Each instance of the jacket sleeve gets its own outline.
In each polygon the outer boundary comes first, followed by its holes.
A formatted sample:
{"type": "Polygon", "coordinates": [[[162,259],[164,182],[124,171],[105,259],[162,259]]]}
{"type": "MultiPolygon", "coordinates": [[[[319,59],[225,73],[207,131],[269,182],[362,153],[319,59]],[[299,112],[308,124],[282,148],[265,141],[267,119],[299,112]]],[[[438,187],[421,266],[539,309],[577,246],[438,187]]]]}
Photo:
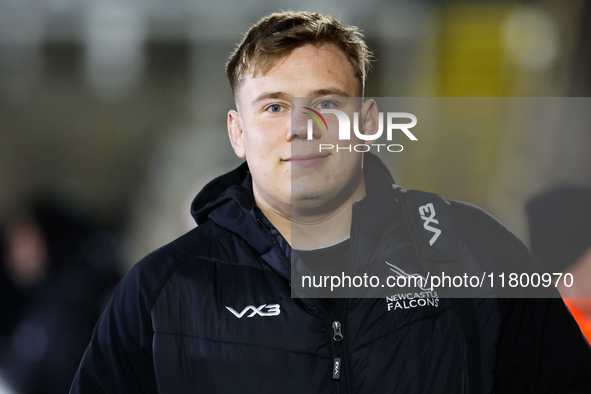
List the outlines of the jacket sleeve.
{"type": "Polygon", "coordinates": [[[591,352],[580,330],[561,299],[500,299],[499,304],[504,323],[498,349],[496,388],[498,393],[563,393],[576,394],[591,393],[591,352]]]}
{"type": "Polygon", "coordinates": [[[158,281],[154,273],[150,274],[141,261],[127,275],[118,286],[112,298],[100,318],[95,328],[89,345],[83,357],[71,387],[70,394],[83,394],[102,393],[106,394],[129,393],[139,393],[148,394],[157,393],[152,354],[152,340],[153,334],[150,311],[155,286],[150,286],[158,281]]]}
{"type": "MultiPolygon", "coordinates": [[[[556,298],[498,298],[497,303],[501,319],[501,331],[498,339],[495,381],[496,392],[505,394],[520,393],[591,393],[591,350],[575,321],[556,291],[556,298]]],[[[521,242],[507,229],[495,219],[481,209],[461,203],[455,203],[451,205],[459,237],[464,240],[479,262],[487,272],[544,272],[538,262],[521,242]]],[[[526,293],[519,293],[522,297],[526,293]]]]}

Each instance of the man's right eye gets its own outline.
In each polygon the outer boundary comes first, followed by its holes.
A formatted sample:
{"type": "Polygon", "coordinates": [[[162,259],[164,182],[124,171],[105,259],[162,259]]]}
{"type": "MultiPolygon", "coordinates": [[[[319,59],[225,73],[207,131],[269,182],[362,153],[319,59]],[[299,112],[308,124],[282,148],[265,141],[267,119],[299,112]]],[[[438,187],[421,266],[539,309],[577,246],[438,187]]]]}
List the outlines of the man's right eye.
{"type": "Polygon", "coordinates": [[[276,112],[274,113],[281,112],[282,108],[282,106],[278,104],[276,104],[269,106],[267,109],[267,111],[272,112],[276,112]]]}

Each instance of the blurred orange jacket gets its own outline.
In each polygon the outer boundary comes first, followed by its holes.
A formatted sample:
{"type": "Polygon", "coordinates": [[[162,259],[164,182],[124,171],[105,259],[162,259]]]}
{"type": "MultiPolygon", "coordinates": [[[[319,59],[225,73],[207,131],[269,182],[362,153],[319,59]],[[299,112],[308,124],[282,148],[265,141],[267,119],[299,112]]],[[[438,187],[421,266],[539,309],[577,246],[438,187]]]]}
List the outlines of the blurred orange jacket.
{"type": "Polygon", "coordinates": [[[564,301],[573,316],[577,322],[581,330],[585,337],[586,337],[587,341],[591,343],[591,318],[580,310],[571,300],[565,298],[564,301]]]}

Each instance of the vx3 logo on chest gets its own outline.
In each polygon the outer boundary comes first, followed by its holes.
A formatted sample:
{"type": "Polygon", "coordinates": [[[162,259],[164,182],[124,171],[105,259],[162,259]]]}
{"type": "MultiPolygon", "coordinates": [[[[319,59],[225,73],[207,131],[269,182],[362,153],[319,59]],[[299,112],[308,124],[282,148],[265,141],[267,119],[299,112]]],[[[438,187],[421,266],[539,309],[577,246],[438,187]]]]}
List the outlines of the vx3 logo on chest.
{"type": "Polygon", "coordinates": [[[239,313],[234,309],[226,305],[226,307],[232,314],[238,318],[242,318],[248,311],[253,311],[246,317],[250,318],[256,315],[263,316],[276,316],[280,314],[280,304],[272,304],[270,305],[264,304],[257,307],[251,305],[247,306],[239,313]]]}

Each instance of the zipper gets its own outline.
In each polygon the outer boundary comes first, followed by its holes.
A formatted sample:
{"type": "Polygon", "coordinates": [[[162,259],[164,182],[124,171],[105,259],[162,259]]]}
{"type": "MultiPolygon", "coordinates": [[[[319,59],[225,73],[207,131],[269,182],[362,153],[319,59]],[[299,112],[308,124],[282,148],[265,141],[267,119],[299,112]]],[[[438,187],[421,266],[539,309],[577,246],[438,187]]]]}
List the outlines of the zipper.
{"type": "MultiPolygon", "coordinates": [[[[332,370],[332,379],[340,382],[338,392],[347,391],[348,381],[347,376],[343,376],[343,380],[341,380],[342,371],[344,366],[343,354],[344,356],[343,341],[344,336],[342,324],[338,319],[332,322],[333,334],[333,342],[334,356],[332,370]]],[[[350,233],[351,243],[349,252],[350,256],[349,266],[352,270],[354,266],[354,259],[357,249],[357,238],[355,230],[358,226],[360,216],[359,213],[359,208],[353,203],[352,212],[352,216],[350,233]]],[[[346,307],[342,304],[343,311],[341,315],[344,320],[346,307]]],[[[349,299],[348,295],[343,301],[346,303],[349,299]]]]}
{"type": "Polygon", "coordinates": [[[333,337],[335,353],[335,356],[333,361],[332,376],[334,380],[339,380],[341,375],[342,367],[342,342],[343,338],[342,327],[341,323],[339,321],[335,321],[332,323],[333,333],[333,337]]]}
{"type": "MultiPolygon", "coordinates": [[[[342,343],[343,337],[342,324],[337,320],[332,322],[333,334],[333,343],[334,355],[332,369],[333,380],[340,380],[343,366],[342,356],[343,354],[342,343]]],[[[258,217],[256,220],[270,238],[274,246],[279,250],[283,252],[277,243],[276,239],[267,227],[262,222],[258,217]]],[[[315,304],[320,307],[320,309],[330,323],[330,316],[316,299],[311,298],[315,304]]],[[[277,253],[280,257],[291,271],[290,264],[284,253],[277,253]]]]}

